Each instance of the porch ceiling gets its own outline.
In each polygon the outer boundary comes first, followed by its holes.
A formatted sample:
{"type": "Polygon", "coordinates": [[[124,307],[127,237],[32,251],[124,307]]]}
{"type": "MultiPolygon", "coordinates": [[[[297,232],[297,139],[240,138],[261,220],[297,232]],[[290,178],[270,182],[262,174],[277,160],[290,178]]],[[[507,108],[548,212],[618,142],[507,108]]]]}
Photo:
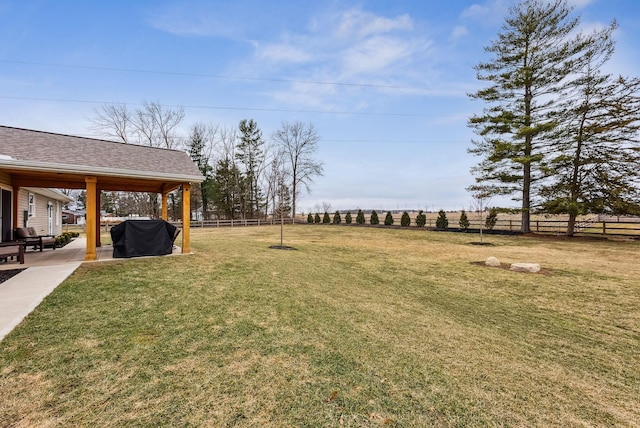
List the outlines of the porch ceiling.
{"type": "Polygon", "coordinates": [[[97,188],[101,190],[112,191],[125,191],[159,193],[168,192],[179,188],[184,181],[176,181],[164,179],[154,178],[126,177],[97,175],[89,173],[70,173],[13,169],[4,169],[3,171],[10,176],[13,184],[19,187],[41,187],[75,189],[86,189],[86,183],[85,178],[88,176],[96,177],[97,181],[97,188]]]}

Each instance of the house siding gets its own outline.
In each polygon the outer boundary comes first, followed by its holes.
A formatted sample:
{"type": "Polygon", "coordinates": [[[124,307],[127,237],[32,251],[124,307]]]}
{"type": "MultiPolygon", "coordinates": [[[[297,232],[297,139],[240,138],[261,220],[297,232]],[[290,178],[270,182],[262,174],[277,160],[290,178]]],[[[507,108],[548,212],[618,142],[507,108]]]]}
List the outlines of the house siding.
{"type": "Polygon", "coordinates": [[[35,211],[34,215],[29,217],[27,223],[27,227],[34,227],[39,234],[44,235],[48,235],[48,204],[50,201],[53,205],[53,216],[52,233],[57,236],[62,233],[62,222],[60,217],[56,221],[56,216],[61,216],[61,202],[47,197],[34,192],[30,192],[25,189],[21,189],[19,195],[18,214],[19,218],[18,225],[24,226],[24,214],[29,208],[29,193],[33,194],[35,198],[35,211]]]}

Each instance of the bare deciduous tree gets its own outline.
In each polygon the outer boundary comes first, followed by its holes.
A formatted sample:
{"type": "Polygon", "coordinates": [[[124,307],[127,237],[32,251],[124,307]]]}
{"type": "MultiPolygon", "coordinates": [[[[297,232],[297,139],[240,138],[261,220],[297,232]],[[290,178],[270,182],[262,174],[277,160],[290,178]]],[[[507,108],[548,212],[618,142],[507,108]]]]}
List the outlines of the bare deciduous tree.
{"type": "Polygon", "coordinates": [[[300,122],[289,123],[284,122],[279,130],[273,134],[273,139],[282,150],[290,173],[292,206],[292,215],[295,216],[296,210],[296,204],[300,191],[300,186],[304,186],[308,192],[314,176],[321,176],[323,173],[323,163],[313,158],[314,157],[319,139],[317,132],[313,124],[307,124],[300,122]]]}
{"type": "Polygon", "coordinates": [[[492,195],[496,193],[496,190],[490,185],[477,184],[475,185],[469,186],[466,190],[472,193],[472,196],[474,200],[473,209],[479,214],[480,230],[480,242],[483,242],[483,234],[484,218],[483,220],[484,212],[492,197],[492,195]]]}
{"type": "Polygon", "coordinates": [[[172,108],[166,108],[158,102],[151,102],[143,101],[141,108],[130,111],[125,104],[105,104],[95,110],[95,117],[91,119],[92,124],[91,129],[100,135],[109,138],[116,139],[125,143],[137,144],[172,149],[179,148],[179,139],[177,133],[177,128],[185,117],[184,107],[172,108]]]}
{"type": "Polygon", "coordinates": [[[266,190],[265,197],[267,203],[267,207],[266,211],[269,211],[268,206],[271,205],[271,212],[275,219],[277,212],[277,201],[280,184],[287,179],[287,172],[284,167],[284,152],[278,147],[272,147],[268,152],[271,156],[268,162],[269,167],[266,170],[263,176],[266,190]]]}
{"type": "Polygon", "coordinates": [[[217,144],[214,145],[214,150],[212,154],[212,158],[214,161],[218,161],[222,159],[235,159],[235,149],[238,136],[238,128],[233,126],[224,126],[218,128],[217,139],[217,144]]]}
{"type": "MultiPolygon", "coordinates": [[[[140,108],[130,111],[125,104],[106,104],[95,110],[95,117],[91,119],[92,124],[91,129],[95,132],[105,137],[118,140],[130,144],[135,144],[174,149],[180,149],[180,139],[177,133],[177,129],[185,116],[184,107],[166,108],[158,102],[151,102],[143,101],[140,108]]],[[[139,205],[141,207],[146,206],[144,215],[150,215],[157,218],[160,214],[158,198],[158,194],[147,194],[148,203],[139,205]]],[[[120,195],[121,199],[139,199],[130,195],[120,195]]],[[[174,195],[171,200],[175,200],[174,195]]]]}
{"type": "Polygon", "coordinates": [[[126,104],[105,104],[94,110],[95,117],[89,120],[92,121],[91,130],[104,137],[117,140],[126,143],[130,143],[129,139],[131,132],[133,132],[131,121],[131,113],[127,108],[126,104]]]}

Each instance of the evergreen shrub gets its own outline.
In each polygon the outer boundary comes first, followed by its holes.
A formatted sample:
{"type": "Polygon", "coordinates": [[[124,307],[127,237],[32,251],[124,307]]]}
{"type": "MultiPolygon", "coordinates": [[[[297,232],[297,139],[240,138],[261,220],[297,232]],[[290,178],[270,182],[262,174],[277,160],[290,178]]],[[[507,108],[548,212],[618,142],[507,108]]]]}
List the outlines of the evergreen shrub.
{"type": "Polygon", "coordinates": [[[497,218],[498,210],[495,208],[491,208],[487,217],[486,218],[485,223],[485,227],[490,230],[492,230],[495,226],[497,222],[497,218]]]}
{"type": "Polygon", "coordinates": [[[468,229],[470,225],[470,223],[466,213],[465,210],[462,210],[459,221],[459,225],[461,229],[462,229],[466,232],[468,229]]]}
{"type": "Polygon", "coordinates": [[[401,226],[406,227],[410,226],[411,220],[409,215],[407,211],[405,211],[402,216],[401,219],[401,226]]]}
{"type": "Polygon", "coordinates": [[[377,225],[379,224],[379,220],[377,212],[374,210],[372,210],[370,220],[370,224],[373,225],[377,225]]]}
{"type": "Polygon", "coordinates": [[[365,224],[365,219],[364,214],[361,209],[359,209],[357,214],[356,221],[357,224],[365,224]]]}
{"type": "Polygon", "coordinates": [[[345,223],[347,224],[351,224],[352,222],[352,217],[350,212],[347,212],[346,216],[345,214],[345,223]]]}
{"type": "Polygon", "coordinates": [[[327,224],[331,223],[331,220],[329,214],[326,212],[325,211],[322,222],[323,224],[327,224]]]}
{"type": "Polygon", "coordinates": [[[333,218],[333,224],[340,224],[342,222],[341,215],[339,211],[336,211],[333,218]]]}
{"type": "Polygon", "coordinates": [[[321,222],[321,219],[318,213],[316,213],[314,217],[314,221],[317,225],[318,224],[321,222]]]}
{"type": "Polygon", "coordinates": [[[420,210],[418,215],[416,218],[416,226],[419,227],[424,227],[426,223],[426,216],[422,210],[420,210]]]}
{"type": "Polygon", "coordinates": [[[448,222],[445,211],[444,210],[440,210],[438,214],[438,218],[436,220],[436,229],[440,230],[444,230],[448,229],[448,222]]]}
{"type": "Polygon", "coordinates": [[[384,223],[384,224],[388,226],[393,225],[394,221],[393,217],[390,211],[388,211],[385,218],[384,223]]]}

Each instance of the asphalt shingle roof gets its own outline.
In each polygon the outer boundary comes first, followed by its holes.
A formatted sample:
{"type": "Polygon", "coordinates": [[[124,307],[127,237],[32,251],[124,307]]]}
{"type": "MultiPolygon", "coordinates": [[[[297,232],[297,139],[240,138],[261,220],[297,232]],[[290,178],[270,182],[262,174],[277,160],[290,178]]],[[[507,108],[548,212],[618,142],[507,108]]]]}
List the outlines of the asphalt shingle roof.
{"type": "Polygon", "coordinates": [[[104,140],[73,136],[4,126],[0,126],[0,155],[8,156],[19,161],[40,162],[61,165],[68,165],[71,170],[78,167],[87,168],[105,168],[122,172],[130,172],[131,176],[135,176],[142,172],[146,174],[161,177],[165,175],[187,177],[193,182],[199,182],[204,179],[197,167],[186,153],[181,151],[128,144],[104,140]]]}

